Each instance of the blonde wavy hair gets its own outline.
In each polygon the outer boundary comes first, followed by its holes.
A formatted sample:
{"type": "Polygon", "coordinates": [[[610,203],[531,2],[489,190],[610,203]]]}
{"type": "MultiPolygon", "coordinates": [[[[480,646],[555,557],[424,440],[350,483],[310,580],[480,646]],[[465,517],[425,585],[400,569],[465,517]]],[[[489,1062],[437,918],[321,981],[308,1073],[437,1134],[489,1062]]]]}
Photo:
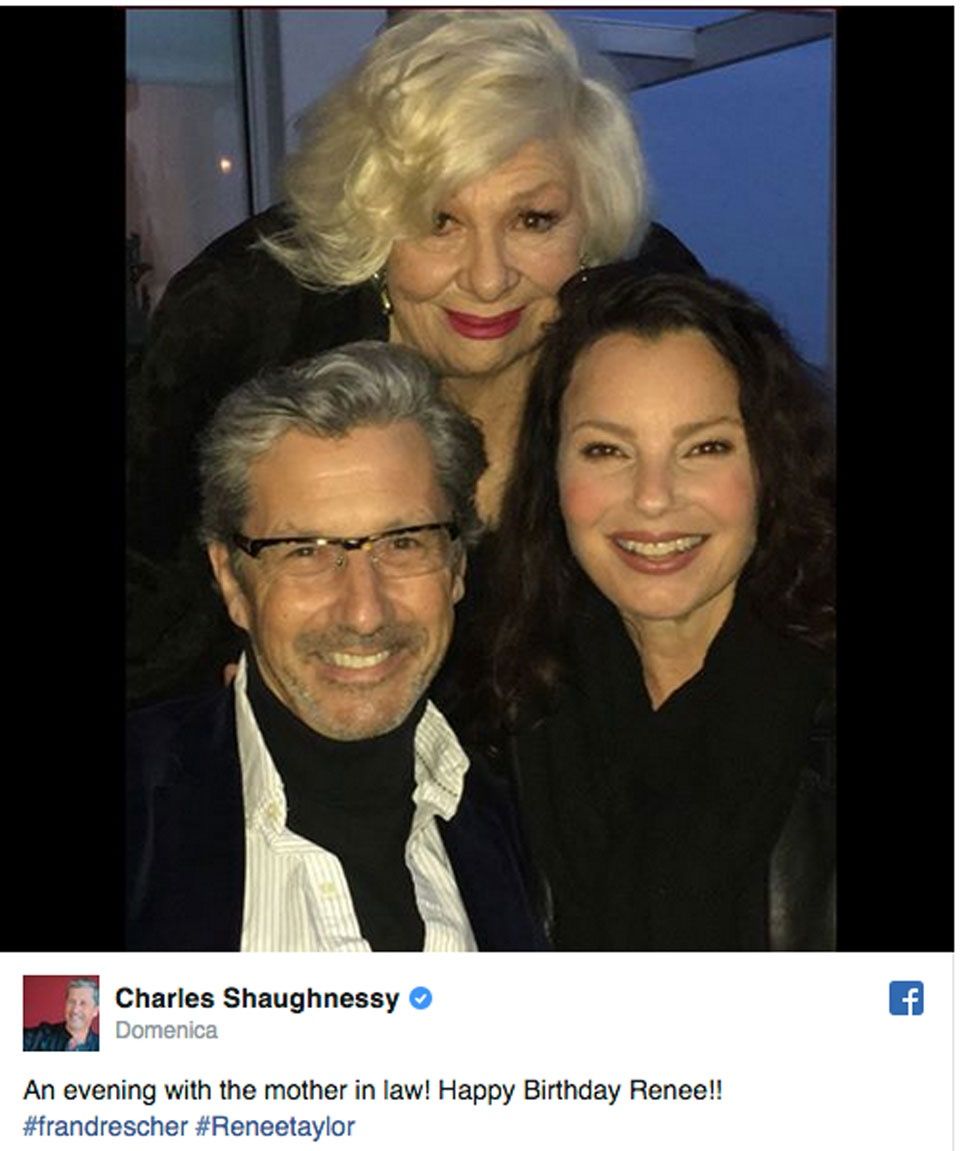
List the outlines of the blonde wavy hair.
{"type": "Polygon", "coordinates": [[[356,285],[382,270],[394,240],[428,234],[442,200],[499,166],[530,140],[558,141],[572,159],[586,223],[583,258],[589,264],[609,262],[626,254],[639,242],[647,222],[646,176],[632,121],[622,98],[609,82],[586,75],[571,40],[550,16],[538,10],[424,9],[381,33],[354,71],[304,114],[299,148],[286,165],[283,187],[293,226],[261,243],[303,283],[314,288],[356,285]]]}

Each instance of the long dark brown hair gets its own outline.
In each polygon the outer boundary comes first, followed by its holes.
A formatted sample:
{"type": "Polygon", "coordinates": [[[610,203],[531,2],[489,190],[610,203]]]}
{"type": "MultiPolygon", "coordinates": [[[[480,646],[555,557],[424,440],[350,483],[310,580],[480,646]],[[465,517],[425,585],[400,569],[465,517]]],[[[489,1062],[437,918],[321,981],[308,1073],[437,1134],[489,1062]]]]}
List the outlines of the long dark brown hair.
{"type": "Polygon", "coordinates": [[[575,278],[561,291],[559,315],[547,334],[532,380],[501,516],[493,574],[490,615],[486,627],[486,704],[507,720],[549,694],[564,672],[564,635],[574,587],[582,575],[569,547],[559,503],[556,469],[562,399],[578,357],[601,337],[616,331],[652,338],[691,328],[705,335],[733,369],[740,385],[739,403],[759,481],[757,546],[737,585],[759,614],[777,630],[829,651],[834,635],[834,461],[832,418],[826,390],[768,313],[734,285],[701,276],[657,275],[645,277],[628,264],[592,269],[575,278]]]}

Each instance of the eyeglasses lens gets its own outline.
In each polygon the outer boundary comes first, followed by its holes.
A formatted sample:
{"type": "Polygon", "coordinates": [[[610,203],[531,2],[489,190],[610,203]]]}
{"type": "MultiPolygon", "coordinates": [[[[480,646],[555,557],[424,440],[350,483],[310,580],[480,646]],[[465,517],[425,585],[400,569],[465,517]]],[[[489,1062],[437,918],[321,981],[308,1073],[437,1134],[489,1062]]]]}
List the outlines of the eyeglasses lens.
{"type": "Polygon", "coordinates": [[[261,556],[276,573],[293,578],[322,578],[331,576],[351,560],[351,551],[368,550],[372,561],[383,577],[398,578],[427,574],[448,565],[450,557],[450,539],[445,528],[436,528],[402,534],[385,536],[362,544],[360,548],[347,548],[335,543],[316,543],[276,546],[263,549],[261,556]]]}

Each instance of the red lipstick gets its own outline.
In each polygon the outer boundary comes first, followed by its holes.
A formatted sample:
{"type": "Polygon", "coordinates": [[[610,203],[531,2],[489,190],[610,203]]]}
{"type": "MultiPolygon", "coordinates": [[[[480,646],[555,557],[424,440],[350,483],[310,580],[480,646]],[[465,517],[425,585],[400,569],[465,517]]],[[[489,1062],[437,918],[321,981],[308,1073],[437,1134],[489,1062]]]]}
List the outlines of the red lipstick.
{"type": "Polygon", "coordinates": [[[448,320],[452,328],[460,335],[470,339],[488,340],[502,338],[511,332],[519,325],[524,309],[520,308],[491,317],[486,317],[445,309],[448,320]]]}

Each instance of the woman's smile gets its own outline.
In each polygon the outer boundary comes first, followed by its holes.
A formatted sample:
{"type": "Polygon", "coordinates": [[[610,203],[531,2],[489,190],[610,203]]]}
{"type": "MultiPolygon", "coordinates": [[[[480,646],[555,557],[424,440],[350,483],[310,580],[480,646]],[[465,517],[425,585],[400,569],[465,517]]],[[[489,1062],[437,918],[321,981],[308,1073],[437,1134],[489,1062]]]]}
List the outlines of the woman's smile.
{"type": "Polygon", "coordinates": [[[709,534],[690,534],[653,537],[650,533],[618,534],[610,537],[625,563],[637,570],[652,574],[668,574],[685,567],[696,558],[696,552],[709,538],[709,534]]]}
{"type": "Polygon", "coordinates": [[[520,324],[524,310],[522,307],[490,317],[481,316],[449,309],[445,309],[451,327],[460,335],[469,339],[489,340],[502,338],[511,332],[520,324]]]}
{"type": "Polygon", "coordinates": [[[731,607],[736,583],[755,546],[757,487],[755,471],[739,407],[739,381],[728,363],[701,332],[682,328],[651,339],[624,332],[608,334],[587,348],[577,360],[563,401],[561,438],[557,463],[560,501],[570,546],[585,572],[635,629],[698,620],[714,634],[731,607]]]}
{"type": "Polygon", "coordinates": [[[420,351],[443,379],[495,378],[535,350],[555,313],[557,292],[579,267],[584,230],[574,170],[563,146],[555,140],[531,140],[491,172],[467,184],[436,207],[434,231],[422,237],[395,241],[387,262],[386,281],[393,309],[390,338],[420,351]]]}

